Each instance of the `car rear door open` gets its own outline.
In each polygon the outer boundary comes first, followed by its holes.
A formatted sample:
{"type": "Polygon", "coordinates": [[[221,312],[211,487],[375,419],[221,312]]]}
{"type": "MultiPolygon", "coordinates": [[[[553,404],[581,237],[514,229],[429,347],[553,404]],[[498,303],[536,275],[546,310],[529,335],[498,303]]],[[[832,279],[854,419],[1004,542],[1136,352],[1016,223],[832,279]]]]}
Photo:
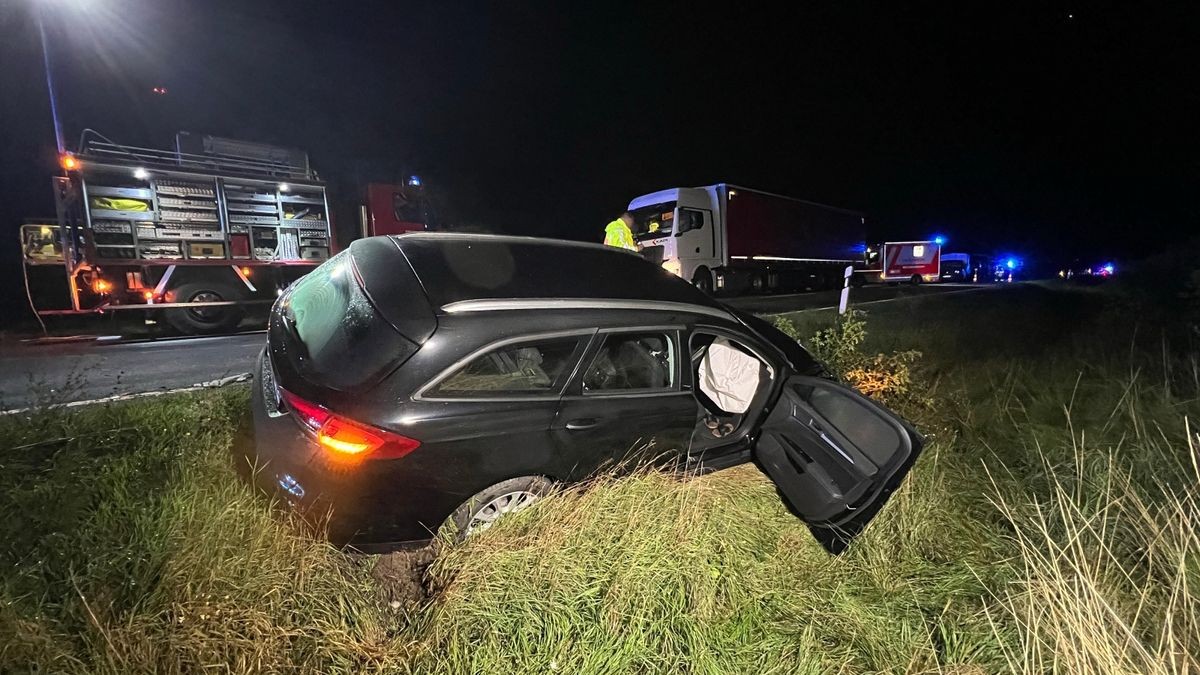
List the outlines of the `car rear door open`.
{"type": "Polygon", "coordinates": [[[754,451],[755,461],[776,485],[783,500],[796,515],[807,522],[818,541],[831,553],[840,553],[880,509],[910,469],[923,445],[923,439],[896,415],[848,387],[817,377],[793,376],[786,381],[778,401],[762,427],[754,451]]]}

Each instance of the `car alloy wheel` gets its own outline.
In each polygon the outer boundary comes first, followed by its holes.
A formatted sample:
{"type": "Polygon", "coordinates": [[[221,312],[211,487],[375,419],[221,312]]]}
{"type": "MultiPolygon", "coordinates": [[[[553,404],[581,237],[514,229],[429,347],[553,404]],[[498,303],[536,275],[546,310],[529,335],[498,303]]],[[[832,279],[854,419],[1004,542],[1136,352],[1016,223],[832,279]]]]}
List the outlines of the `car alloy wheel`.
{"type": "Polygon", "coordinates": [[[535,502],[539,496],[534,493],[526,491],[516,491],[503,494],[493,499],[478,509],[472,514],[467,526],[467,536],[477,534],[491,527],[501,516],[523,510],[535,502]]]}

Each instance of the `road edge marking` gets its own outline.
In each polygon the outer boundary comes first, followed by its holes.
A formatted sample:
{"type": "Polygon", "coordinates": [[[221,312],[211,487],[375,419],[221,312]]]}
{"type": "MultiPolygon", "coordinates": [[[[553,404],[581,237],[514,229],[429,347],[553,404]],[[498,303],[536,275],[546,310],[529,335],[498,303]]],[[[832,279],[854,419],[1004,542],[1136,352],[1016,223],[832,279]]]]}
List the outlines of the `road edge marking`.
{"type": "Polygon", "coordinates": [[[106,397],[55,404],[47,406],[31,406],[0,411],[0,416],[14,415],[30,412],[35,412],[82,407],[99,404],[117,402],[185,393],[220,388],[228,385],[252,380],[252,375],[248,372],[242,373],[173,389],[113,395],[106,397]]]}
{"type": "MultiPolygon", "coordinates": [[[[921,299],[932,297],[944,297],[950,295],[998,289],[997,284],[975,288],[967,288],[950,291],[940,292],[930,295],[922,296],[912,295],[867,301],[856,303],[851,301],[848,308],[852,310],[861,306],[891,302],[921,299]]],[[[780,312],[762,313],[754,313],[760,316],[773,317],[808,312],[828,310],[836,310],[838,305],[822,306],[780,312]]]]}

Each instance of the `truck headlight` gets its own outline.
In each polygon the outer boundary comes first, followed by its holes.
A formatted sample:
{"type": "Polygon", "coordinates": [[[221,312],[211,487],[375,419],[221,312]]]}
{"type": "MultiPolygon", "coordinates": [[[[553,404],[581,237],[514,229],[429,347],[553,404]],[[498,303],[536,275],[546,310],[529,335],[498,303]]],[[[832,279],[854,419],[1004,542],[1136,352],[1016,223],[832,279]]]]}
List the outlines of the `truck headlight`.
{"type": "Polygon", "coordinates": [[[661,265],[663,269],[676,276],[681,276],[681,265],[678,259],[665,260],[661,265]]]}

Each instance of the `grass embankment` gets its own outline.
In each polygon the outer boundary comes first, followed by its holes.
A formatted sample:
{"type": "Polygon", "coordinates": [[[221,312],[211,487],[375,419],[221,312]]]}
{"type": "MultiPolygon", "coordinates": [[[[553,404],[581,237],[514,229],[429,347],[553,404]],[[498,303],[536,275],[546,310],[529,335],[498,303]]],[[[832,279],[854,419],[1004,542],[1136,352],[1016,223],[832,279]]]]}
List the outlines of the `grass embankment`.
{"type": "MultiPolygon", "coordinates": [[[[1200,669],[1200,549],[1196,427],[1200,379],[1186,318],[1112,291],[1024,287],[872,306],[865,346],[868,350],[920,349],[909,394],[891,398],[930,437],[930,445],[901,490],[849,552],[837,559],[824,553],[777,499],[770,483],[751,466],[689,481],[651,472],[557,495],[462,546],[442,553],[427,577],[442,591],[431,601],[389,606],[372,586],[372,561],[333,551],[235,482],[229,450],[246,404],[245,390],[1,422],[0,499],[3,577],[0,599],[0,671],[40,668],[50,672],[169,672],[211,666],[232,671],[655,672],[1178,672],[1200,669]]],[[[805,316],[801,331],[812,334],[826,318],[805,316]]]]}
{"type": "Polygon", "coordinates": [[[284,667],[288,662],[336,670],[362,662],[382,640],[388,616],[374,610],[368,571],[307,533],[292,517],[256,498],[235,477],[230,449],[249,399],[245,388],[217,393],[4,420],[5,447],[0,474],[2,584],[0,588],[0,672],[190,672],[212,663],[232,673],[284,667]]]}

